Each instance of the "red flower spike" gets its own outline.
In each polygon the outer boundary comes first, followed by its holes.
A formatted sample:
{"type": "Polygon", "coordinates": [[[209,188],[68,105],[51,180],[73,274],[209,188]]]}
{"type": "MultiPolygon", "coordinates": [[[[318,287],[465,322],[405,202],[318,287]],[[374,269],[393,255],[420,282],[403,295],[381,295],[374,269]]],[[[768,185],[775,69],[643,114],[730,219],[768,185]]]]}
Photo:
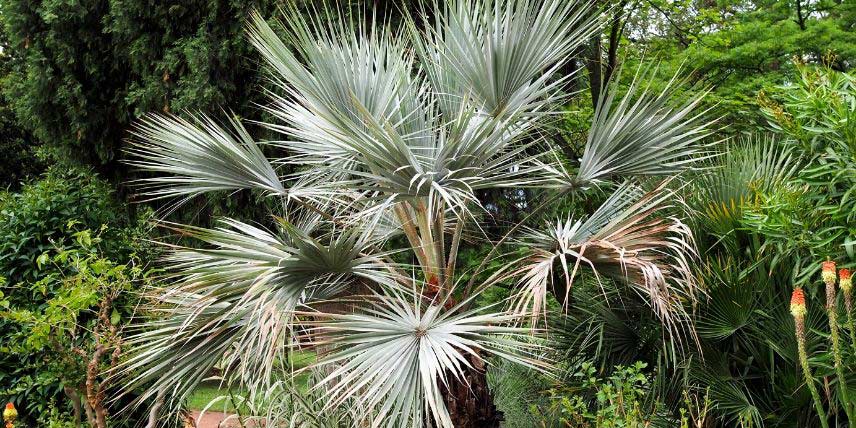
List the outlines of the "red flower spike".
{"type": "Polygon", "coordinates": [[[852,287],[852,279],[850,270],[846,268],[841,268],[839,271],[839,278],[840,288],[846,292],[850,291],[852,287]]]}
{"type": "Polygon", "coordinates": [[[793,290],[790,305],[790,311],[794,317],[802,317],[806,314],[805,297],[803,290],[801,288],[797,288],[793,290]]]}
{"type": "Polygon", "coordinates": [[[834,261],[826,261],[822,263],[822,269],[821,276],[824,283],[828,285],[834,284],[837,278],[836,271],[836,265],[834,261]]]}

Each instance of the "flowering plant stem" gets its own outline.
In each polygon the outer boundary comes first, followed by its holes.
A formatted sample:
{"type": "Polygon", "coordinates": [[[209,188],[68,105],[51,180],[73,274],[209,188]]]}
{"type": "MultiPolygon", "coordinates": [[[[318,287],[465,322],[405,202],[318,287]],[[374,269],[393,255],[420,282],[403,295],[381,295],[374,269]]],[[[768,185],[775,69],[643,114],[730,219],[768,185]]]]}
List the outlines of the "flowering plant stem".
{"type": "Polygon", "coordinates": [[[809,364],[806,349],[805,324],[806,307],[805,306],[805,298],[802,289],[798,288],[793,291],[790,308],[795,321],[795,333],[797,341],[799,362],[803,373],[806,386],[810,392],[817,413],[823,428],[828,428],[827,416],[813,378],[809,364]]]}
{"type": "Polygon", "coordinates": [[[845,308],[847,317],[847,325],[850,335],[851,343],[854,353],[856,353],[856,329],[854,325],[852,313],[852,279],[850,270],[846,268],[839,269],[839,286],[844,297],[845,308]]]}
{"type": "Polygon", "coordinates": [[[852,404],[849,399],[848,389],[845,376],[843,372],[837,316],[835,277],[831,281],[825,278],[826,292],[826,310],[829,318],[830,336],[832,344],[834,360],[834,364],[844,408],[848,418],[849,426],[853,428],[856,421],[852,416],[852,404]]]}
{"type": "Polygon", "coordinates": [[[844,297],[846,314],[847,315],[846,322],[847,327],[849,331],[851,342],[851,346],[856,353],[856,329],[854,329],[854,324],[852,314],[852,296],[850,290],[848,290],[843,293],[844,297]]]}

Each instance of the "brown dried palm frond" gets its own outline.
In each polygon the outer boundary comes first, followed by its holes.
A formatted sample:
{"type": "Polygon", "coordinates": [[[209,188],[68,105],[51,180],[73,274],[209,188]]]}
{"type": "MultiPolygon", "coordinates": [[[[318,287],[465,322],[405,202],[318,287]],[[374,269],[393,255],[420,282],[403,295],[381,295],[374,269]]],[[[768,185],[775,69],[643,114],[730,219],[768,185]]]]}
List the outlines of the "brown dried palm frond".
{"type": "Polygon", "coordinates": [[[677,333],[688,320],[685,303],[694,301],[698,287],[689,265],[690,260],[696,255],[690,229],[679,219],[669,214],[672,208],[681,204],[674,191],[667,189],[665,181],[647,193],[636,185],[624,184],[588,218],[558,220],[547,231],[528,229],[523,242],[531,247],[532,254],[523,260],[523,267],[518,270],[521,287],[514,306],[517,311],[528,311],[537,316],[543,313],[548,289],[552,282],[556,264],[560,265],[565,284],[565,296],[558,296],[566,302],[572,284],[581,266],[591,268],[600,283],[600,276],[606,276],[629,285],[647,300],[654,311],[672,333],[677,333]]]}

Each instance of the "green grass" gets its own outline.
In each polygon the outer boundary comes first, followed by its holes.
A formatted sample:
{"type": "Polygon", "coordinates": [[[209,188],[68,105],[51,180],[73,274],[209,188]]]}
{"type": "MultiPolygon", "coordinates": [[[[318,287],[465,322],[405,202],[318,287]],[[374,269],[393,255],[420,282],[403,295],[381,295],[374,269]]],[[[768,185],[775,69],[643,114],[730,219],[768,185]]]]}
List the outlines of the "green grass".
{"type": "MultiPolygon", "coordinates": [[[[222,396],[228,396],[229,390],[219,388],[219,382],[205,382],[199,385],[189,397],[187,401],[187,408],[190,410],[202,410],[207,406],[215,399],[222,396]]],[[[220,400],[209,408],[208,411],[216,411],[228,413],[235,413],[235,407],[229,398],[220,400]]],[[[240,391],[234,391],[235,395],[242,395],[240,391]]]]}
{"type": "MultiPolygon", "coordinates": [[[[210,402],[219,397],[225,396],[227,398],[218,400],[216,404],[212,405],[208,410],[229,413],[233,413],[237,410],[229,397],[229,390],[226,388],[221,389],[219,381],[214,380],[201,383],[190,395],[187,401],[187,410],[203,410],[210,402]]],[[[295,369],[303,368],[315,361],[315,353],[308,351],[299,351],[290,355],[290,360],[295,369]]],[[[302,373],[295,378],[295,383],[302,392],[308,388],[309,373],[302,373]]],[[[232,390],[233,396],[243,396],[244,391],[238,390],[232,390]]],[[[246,407],[242,407],[241,411],[247,411],[246,407]]]]}

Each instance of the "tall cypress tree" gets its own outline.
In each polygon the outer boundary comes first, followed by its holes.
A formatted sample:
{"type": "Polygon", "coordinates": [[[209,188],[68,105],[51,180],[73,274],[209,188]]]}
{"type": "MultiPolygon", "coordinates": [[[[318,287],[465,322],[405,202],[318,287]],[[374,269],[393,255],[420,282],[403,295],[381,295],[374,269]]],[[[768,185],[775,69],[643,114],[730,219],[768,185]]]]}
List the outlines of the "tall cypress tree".
{"type": "Polygon", "coordinates": [[[9,38],[9,47],[19,59],[3,88],[20,122],[59,157],[95,166],[100,172],[115,178],[125,172],[118,162],[129,124],[141,114],[152,111],[212,110],[219,105],[228,105],[240,115],[256,114],[250,106],[256,94],[247,88],[258,86],[255,63],[246,55],[249,50],[243,32],[244,19],[252,9],[270,10],[273,2],[269,0],[237,1],[233,0],[148,1],[100,0],[48,0],[36,1],[2,0],[2,16],[9,38]]]}

